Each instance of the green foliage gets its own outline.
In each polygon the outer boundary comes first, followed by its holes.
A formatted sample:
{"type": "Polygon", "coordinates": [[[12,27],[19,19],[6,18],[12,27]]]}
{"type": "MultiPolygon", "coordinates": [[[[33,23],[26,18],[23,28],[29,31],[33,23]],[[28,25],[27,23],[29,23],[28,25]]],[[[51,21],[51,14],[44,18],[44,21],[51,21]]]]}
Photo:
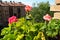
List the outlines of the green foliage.
{"type": "Polygon", "coordinates": [[[9,28],[4,28],[3,30],[2,28],[2,32],[1,35],[5,35],[9,33],[8,29],[9,31],[9,28]]]}
{"type": "MultiPolygon", "coordinates": [[[[18,19],[18,21],[11,24],[9,24],[9,27],[2,29],[1,35],[5,36],[4,37],[0,39],[1,40],[47,40],[48,35],[50,37],[56,37],[56,35],[60,34],[60,30],[59,32],[60,28],[60,20],[58,20],[52,19],[51,21],[43,23],[45,22],[42,21],[44,21],[42,17],[44,16],[42,15],[45,15],[47,13],[51,15],[52,16],[53,16],[53,12],[50,12],[50,7],[49,2],[45,3],[41,2],[43,3],[39,3],[37,7],[33,7],[32,11],[30,12],[32,15],[33,16],[33,20],[27,20],[24,18],[22,18],[18,19]],[[39,23],[35,22],[34,23],[34,19],[36,21],[41,21],[39,23]]],[[[31,15],[29,15],[26,17],[32,18],[31,15]]]]}
{"type": "Polygon", "coordinates": [[[59,32],[60,28],[60,20],[58,20],[52,19],[51,21],[43,23],[42,22],[38,23],[35,23],[30,20],[26,20],[25,18],[22,18],[18,19],[18,21],[14,23],[10,24],[9,23],[9,27],[2,29],[1,35],[3,35],[5,36],[1,39],[0,40],[47,40],[48,35],[50,37],[56,37],[57,34],[58,36],[58,32],[60,35],[60,30],[59,32]]]}
{"type": "Polygon", "coordinates": [[[45,36],[44,36],[43,32],[39,32],[37,36],[35,36],[33,40],[45,40],[45,36]]]}
{"type": "Polygon", "coordinates": [[[47,28],[46,34],[51,37],[56,37],[56,35],[58,35],[60,28],[60,20],[52,19],[54,20],[52,20],[48,23],[47,28]]]}
{"type": "Polygon", "coordinates": [[[50,11],[50,6],[49,2],[43,3],[45,2],[40,2],[42,3],[38,3],[37,7],[33,7],[32,11],[30,12],[32,15],[35,21],[43,22],[44,20],[43,21],[43,16],[46,14],[50,14],[52,17],[54,13],[50,11]]]}
{"type": "Polygon", "coordinates": [[[2,29],[2,31],[1,35],[5,35],[4,36],[1,40],[33,40],[36,35],[38,35],[39,29],[41,25],[42,27],[43,25],[43,24],[42,22],[40,26],[40,24],[41,23],[33,23],[32,21],[28,20],[25,19],[25,18],[22,18],[18,19],[19,20],[15,23],[9,24],[9,27],[2,29]]]}

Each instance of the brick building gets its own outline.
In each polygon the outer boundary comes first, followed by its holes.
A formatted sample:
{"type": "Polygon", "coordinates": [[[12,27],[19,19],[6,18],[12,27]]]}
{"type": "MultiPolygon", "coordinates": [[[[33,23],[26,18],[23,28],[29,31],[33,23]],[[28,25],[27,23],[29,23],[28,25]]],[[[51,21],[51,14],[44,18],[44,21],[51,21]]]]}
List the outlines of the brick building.
{"type": "Polygon", "coordinates": [[[60,0],[55,0],[55,5],[53,5],[50,7],[50,11],[53,11],[54,13],[54,17],[52,18],[56,19],[60,19],[60,0]]]}
{"type": "Polygon", "coordinates": [[[25,16],[25,8],[24,10],[25,6],[25,5],[20,2],[17,2],[17,3],[13,1],[12,3],[12,1],[8,2],[6,1],[4,2],[0,1],[0,26],[1,24],[6,25],[8,22],[8,18],[14,15],[18,18],[24,16],[25,16]]]}

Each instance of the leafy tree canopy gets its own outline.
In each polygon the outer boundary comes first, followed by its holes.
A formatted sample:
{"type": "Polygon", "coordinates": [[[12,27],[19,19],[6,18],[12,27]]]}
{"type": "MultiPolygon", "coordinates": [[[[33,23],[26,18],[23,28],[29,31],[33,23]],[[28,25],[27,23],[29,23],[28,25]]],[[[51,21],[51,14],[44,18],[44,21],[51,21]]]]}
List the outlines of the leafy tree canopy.
{"type": "MultiPolygon", "coordinates": [[[[53,16],[53,12],[50,11],[50,6],[49,2],[41,2],[37,4],[38,5],[33,7],[31,12],[30,12],[32,15],[35,21],[41,22],[39,21],[43,22],[43,16],[46,14],[51,14],[49,15],[53,16]]],[[[34,4],[35,6],[35,3],[34,4]]]]}

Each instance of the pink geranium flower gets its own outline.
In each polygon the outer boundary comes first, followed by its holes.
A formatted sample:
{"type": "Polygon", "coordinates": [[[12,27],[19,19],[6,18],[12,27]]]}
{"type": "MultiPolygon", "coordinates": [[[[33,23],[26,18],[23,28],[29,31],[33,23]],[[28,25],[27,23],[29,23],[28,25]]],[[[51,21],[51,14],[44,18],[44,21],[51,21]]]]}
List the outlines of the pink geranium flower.
{"type": "Polygon", "coordinates": [[[47,15],[43,16],[43,19],[47,21],[50,21],[51,20],[51,16],[49,14],[45,14],[47,15]]]}
{"type": "Polygon", "coordinates": [[[32,7],[28,5],[26,5],[25,10],[27,12],[31,11],[32,7]]]}
{"type": "Polygon", "coordinates": [[[10,24],[17,21],[17,20],[16,16],[13,16],[8,19],[9,24],[10,24]]]}

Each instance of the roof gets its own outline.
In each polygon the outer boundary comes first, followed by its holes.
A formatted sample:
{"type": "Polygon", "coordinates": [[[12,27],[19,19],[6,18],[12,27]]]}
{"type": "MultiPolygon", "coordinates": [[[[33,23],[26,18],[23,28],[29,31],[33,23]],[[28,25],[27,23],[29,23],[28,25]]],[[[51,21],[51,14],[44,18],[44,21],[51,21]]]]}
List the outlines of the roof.
{"type": "Polygon", "coordinates": [[[6,2],[0,2],[0,6],[25,6],[23,3],[19,2],[17,2],[17,3],[13,1],[14,2],[10,1],[11,2],[4,1],[6,2]]]}

